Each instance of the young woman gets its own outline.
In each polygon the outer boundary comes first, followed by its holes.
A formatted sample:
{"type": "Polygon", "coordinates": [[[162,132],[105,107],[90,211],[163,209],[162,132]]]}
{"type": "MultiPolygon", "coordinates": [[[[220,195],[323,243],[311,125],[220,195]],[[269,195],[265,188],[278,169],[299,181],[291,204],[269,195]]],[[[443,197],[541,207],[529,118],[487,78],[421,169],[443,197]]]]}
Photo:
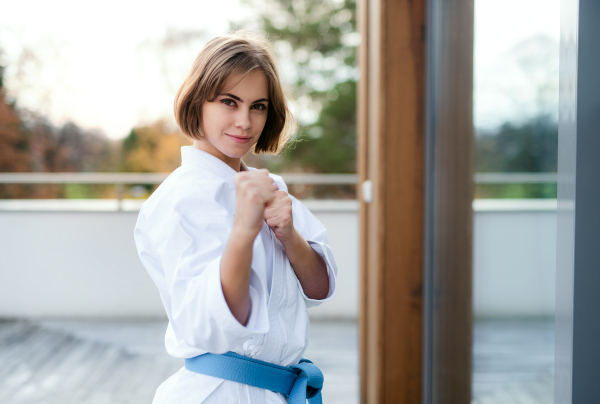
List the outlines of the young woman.
{"type": "MultiPolygon", "coordinates": [[[[249,152],[277,154],[287,141],[294,126],[270,47],[266,39],[249,33],[240,32],[212,39],[201,51],[176,96],[174,107],[176,119],[183,133],[193,140],[193,146],[182,147],[182,165],[171,174],[142,206],[135,230],[135,239],[140,258],[157,286],[169,320],[165,341],[168,354],[182,358],[222,358],[226,353],[286,367],[299,364],[308,343],[308,320],[307,309],[331,298],[335,292],[337,268],[322,224],[296,199],[287,193],[287,188],[281,177],[245,166],[241,159],[249,152]]],[[[250,385],[190,370],[187,365],[168,379],[158,389],[153,403],[286,403],[286,395],[250,385]]]]}

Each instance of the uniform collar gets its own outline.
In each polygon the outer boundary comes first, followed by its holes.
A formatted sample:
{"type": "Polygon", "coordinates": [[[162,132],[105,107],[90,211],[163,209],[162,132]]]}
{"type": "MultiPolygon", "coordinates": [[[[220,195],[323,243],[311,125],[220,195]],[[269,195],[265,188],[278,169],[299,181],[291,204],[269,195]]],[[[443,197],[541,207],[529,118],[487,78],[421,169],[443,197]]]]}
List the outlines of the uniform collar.
{"type": "MultiPolygon", "coordinates": [[[[203,168],[227,180],[233,180],[237,172],[227,164],[215,156],[209,153],[192,146],[181,146],[182,166],[191,165],[203,168]]],[[[241,161],[241,170],[245,172],[249,170],[243,161],[241,161]]]]}

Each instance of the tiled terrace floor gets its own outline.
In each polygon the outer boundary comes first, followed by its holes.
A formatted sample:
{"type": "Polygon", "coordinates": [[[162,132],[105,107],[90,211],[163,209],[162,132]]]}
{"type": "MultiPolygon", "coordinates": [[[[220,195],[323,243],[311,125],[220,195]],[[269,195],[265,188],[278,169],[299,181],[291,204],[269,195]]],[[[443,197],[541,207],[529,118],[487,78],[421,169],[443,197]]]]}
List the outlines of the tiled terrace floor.
{"type": "MultiPolygon", "coordinates": [[[[68,404],[72,403],[127,404],[150,403],[157,386],[182,366],[181,361],[166,355],[163,345],[165,322],[51,321],[34,322],[16,321],[0,322],[0,404],[68,404]]],[[[521,323],[512,321],[504,322],[478,322],[475,327],[473,404],[552,404],[553,324],[545,321],[521,323]]],[[[311,342],[306,355],[322,368],[326,382],[323,395],[326,404],[358,404],[358,361],[356,324],[351,322],[313,322],[311,329],[311,342]]]]}
{"type": "Polygon", "coordinates": [[[554,322],[546,320],[528,321],[503,321],[477,321],[474,328],[473,369],[473,404],[554,404],[553,383],[554,349],[554,322]]]}

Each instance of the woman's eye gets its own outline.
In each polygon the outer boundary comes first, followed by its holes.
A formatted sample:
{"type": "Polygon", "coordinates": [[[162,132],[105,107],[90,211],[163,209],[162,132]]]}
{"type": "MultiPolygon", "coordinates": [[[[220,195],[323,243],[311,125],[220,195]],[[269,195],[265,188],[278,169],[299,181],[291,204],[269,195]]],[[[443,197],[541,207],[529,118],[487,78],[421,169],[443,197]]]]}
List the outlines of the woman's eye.
{"type": "Polygon", "coordinates": [[[230,99],[225,99],[221,100],[222,103],[228,106],[236,106],[236,104],[234,100],[230,99]]]}
{"type": "Polygon", "coordinates": [[[263,104],[256,104],[252,107],[260,111],[266,110],[266,106],[263,104]]]}

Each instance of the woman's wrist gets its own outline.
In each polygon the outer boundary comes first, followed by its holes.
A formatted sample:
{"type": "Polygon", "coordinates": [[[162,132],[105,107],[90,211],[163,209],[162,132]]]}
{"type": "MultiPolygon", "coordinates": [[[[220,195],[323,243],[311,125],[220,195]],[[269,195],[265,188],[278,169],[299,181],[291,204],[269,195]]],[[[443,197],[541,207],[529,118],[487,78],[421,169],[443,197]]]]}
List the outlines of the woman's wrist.
{"type": "Polygon", "coordinates": [[[293,228],[288,237],[281,241],[283,245],[286,252],[290,250],[295,250],[297,246],[302,245],[306,242],[305,241],[301,234],[294,228],[293,228]]]}
{"type": "Polygon", "coordinates": [[[245,226],[234,223],[232,230],[230,234],[230,240],[236,240],[240,244],[246,244],[253,245],[255,239],[258,234],[259,233],[245,226]]]}

